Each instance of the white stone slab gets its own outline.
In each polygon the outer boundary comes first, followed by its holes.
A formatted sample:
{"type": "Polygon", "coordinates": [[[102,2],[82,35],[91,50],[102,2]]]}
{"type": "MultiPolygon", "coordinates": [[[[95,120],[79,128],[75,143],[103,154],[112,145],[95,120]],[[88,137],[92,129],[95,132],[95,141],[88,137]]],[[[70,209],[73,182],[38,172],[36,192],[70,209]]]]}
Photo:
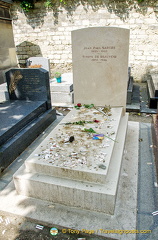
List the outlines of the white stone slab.
{"type": "Polygon", "coordinates": [[[110,112],[105,115],[95,109],[87,109],[83,107],[79,110],[73,109],[61,122],[48,136],[30,156],[25,162],[28,172],[36,172],[57,177],[66,178],[77,180],[84,181],[99,183],[105,183],[115,143],[118,144],[117,139],[117,135],[122,115],[122,108],[112,108],[110,112]],[[84,132],[85,127],[86,129],[92,128],[98,134],[103,134],[105,135],[103,140],[92,140],[94,133],[88,133],[84,132]],[[77,121],[93,121],[89,123],[84,124],[84,126],[75,124],[65,125],[67,123],[79,122],[77,121]],[[72,135],[76,139],[72,142],[66,142],[72,135]],[[92,122],[97,118],[100,122],[98,123],[92,122]]]}
{"type": "Polygon", "coordinates": [[[4,84],[0,84],[0,91],[2,92],[3,91],[7,91],[7,83],[2,83],[4,84]]]}
{"type": "Polygon", "coordinates": [[[73,71],[74,97],[74,101],[76,105],[78,102],[90,104],[92,102],[97,106],[109,105],[113,107],[120,106],[126,107],[127,82],[128,76],[128,63],[129,41],[129,29],[120,28],[114,27],[92,27],[88,28],[82,29],[72,31],[72,55],[73,71]]]}
{"type": "Polygon", "coordinates": [[[0,85],[0,102],[5,102],[3,101],[9,100],[9,96],[7,88],[7,84],[5,83],[1,84],[0,85]]]}
{"type": "Polygon", "coordinates": [[[3,101],[9,100],[9,96],[8,92],[1,92],[0,90],[0,102],[5,102],[3,101]]]}
{"type": "Polygon", "coordinates": [[[64,92],[69,93],[73,91],[73,82],[72,73],[65,73],[63,74],[62,75],[62,81],[61,83],[57,83],[56,79],[54,78],[50,80],[50,88],[51,92],[64,92]]]}
{"type": "Polygon", "coordinates": [[[58,107],[58,103],[63,104],[73,104],[74,100],[74,93],[72,92],[69,93],[65,92],[51,92],[51,102],[54,107],[55,103],[58,107]]]}
{"type": "Polygon", "coordinates": [[[120,172],[123,152],[127,126],[128,119],[128,115],[124,115],[121,119],[120,127],[119,127],[117,140],[118,142],[113,150],[111,159],[106,183],[102,184],[98,183],[89,183],[83,180],[83,181],[72,180],[67,178],[55,177],[38,173],[33,173],[31,168],[31,173],[23,166],[18,170],[14,176],[14,181],[16,189],[19,194],[41,199],[66,205],[72,207],[80,207],[80,208],[94,211],[103,212],[109,214],[114,214],[115,204],[117,194],[117,190],[120,172]]]}

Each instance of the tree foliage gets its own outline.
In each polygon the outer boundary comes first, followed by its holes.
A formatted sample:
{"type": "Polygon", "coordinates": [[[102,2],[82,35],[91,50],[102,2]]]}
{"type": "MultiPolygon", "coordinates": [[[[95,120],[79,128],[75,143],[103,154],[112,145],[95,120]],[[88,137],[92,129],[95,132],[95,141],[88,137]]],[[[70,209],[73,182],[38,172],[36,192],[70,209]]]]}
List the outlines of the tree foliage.
{"type": "MultiPolygon", "coordinates": [[[[88,3],[94,2],[94,0],[12,0],[15,2],[20,2],[20,5],[22,9],[26,12],[28,12],[33,9],[34,9],[34,3],[38,1],[42,1],[44,2],[44,6],[50,8],[54,7],[56,5],[60,6],[64,6],[69,5],[69,6],[74,3],[74,1],[79,3],[80,1],[83,3],[81,4],[88,3]]],[[[134,0],[137,1],[139,3],[145,2],[147,0],[134,0]]],[[[119,3],[119,0],[115,0],[118,1],[119,3]]],[[[121,3],[122,0],[120,0],[121,3]]]]}

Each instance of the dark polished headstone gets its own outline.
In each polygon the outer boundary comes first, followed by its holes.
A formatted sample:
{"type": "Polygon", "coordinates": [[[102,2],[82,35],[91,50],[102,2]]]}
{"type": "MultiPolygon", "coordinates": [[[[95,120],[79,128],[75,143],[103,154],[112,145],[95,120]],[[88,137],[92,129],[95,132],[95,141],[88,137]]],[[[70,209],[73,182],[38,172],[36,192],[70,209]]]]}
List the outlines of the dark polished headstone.
{"type": "Polygon", "coordinates": [[[148,98],[149,96],[149,108],[156,109],[157,109],[158,99],[158,74],[151,74],[151,76],[149,80],[147,80],[148,98]]]}
{"type": "Polygon", "coordinates": [[[49,73],[45,69],[39,68],[28,69],[14,68],[6,72],[6,78],[9,97],[9,100],[0,104],[0,172],[9,166],[17,157],[20,154],[36,139],[38,135],[42,133],[56,118],[56,111],[51,106],[50,88],[49,81],[49,73]]]}
{"type": "Polygon", "coordinates": [[[34,68],[19,68],[15,69],[12,69],[6,72],[6,79],[8,87],[8,91],[10,99],[11,100],[20,100],[41,101],[46,101],[47,106],[47,110],[51,108],[50,85],[49,84],[49,73],[45,69],[39,68],[40,69],[34,68]]]}
{"type": "Polygon", "coordinates": [[[151,74],[151,83],[153,91],[154,96],[158,98],[158,74],[151,74]]]}
{"type": "Polygon", "coordinates": [[[153,116],[153,120],[151,125],[152,135],[153,144],[154,148],[153,148],[155,159],[155,163],[157,174],[157,183],[158,181],[158,107],[157,109],[157,114],[154,114],[153,116]]]}
{"type": "Polygon", "coordinates": [[[132,100],[133,92],[133,77],[129,76],[128,82],[127,95],[127,104],[131,104],[132,100]]]}

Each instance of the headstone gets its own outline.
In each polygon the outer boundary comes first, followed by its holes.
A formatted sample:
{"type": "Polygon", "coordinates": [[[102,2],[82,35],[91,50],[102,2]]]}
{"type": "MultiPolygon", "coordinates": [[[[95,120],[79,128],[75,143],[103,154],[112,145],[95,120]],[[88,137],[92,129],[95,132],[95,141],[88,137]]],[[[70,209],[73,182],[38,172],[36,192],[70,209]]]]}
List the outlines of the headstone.
{"type": "Polygon", "coordinates": [[[6,76],[7,86],[9,96],[9,100],[1,104],[0,109],[0,120],[1,118],[0,127],[0,171],[3,170],[11,164],[19,154],[25,150],[37,137],[42,132],[54,121],[56,117],[55,110],[51,106],[50,88],[49,81],[49,74],[46,70],[41,68],[37,69],[21,68],[14,68],[6,72],[6,76]]]}
{"type": "Polygon", "coordinates": [[[151,72],[150,79],[147,80],[148,97],[149,99],[149,108],[156,109],[157,109],[158,99],[158,74],[156,73],[151,72]]]}
{"type": "Polygon", "coordinates": [[[21,69],[17,68],[19,69],[12,69],[6,72],[6,77],[8,88],[8,89],[10,100],[20,100],[41,101],[46,101],[47,107],[47,109],[50,109],[51,107],[50,86],[49,83],[49,73],[45,69],[39,68],[40,69],[35,68],[29,69],[25,68],[21,69]]]}
{"type": "Polygon", "coordinates": [[[26,65],[28,66],[26,67],[39,65],[42,66],[40,67],[46,70],[50,73],[50,66],[49,59],[42,57],[29,57],[31,58],[27,59],[26,65]]]}
{"type": "Polygon", "coordinates": [[[128,68],[128,72],[127,87],[127,104],[131,104],[132,102],[133,88],[133,77],[131,75],[131,67],[128,68]]]}
{"type": "Polygon", "coordinates": [[[79,208],[110,214],[114,214],[117,193],[123,153],[128,121],[128,116],[125,112],[127,90],[129,30],[117,28],[102,28],[98,27],[79,30],[72,32],[73,62],[73,70],[75,103],[81,103],[66,116],[50,133],[29,157],[25,162],[23,168],[19,169],[14,176],[14,182],[18,194],[66,205],[70,207],[81,207],[79,208]]]}
{"type": "Polygon", "coordinates": [[[152,76],[152,82],[151,82],[153,86],[154,96],[158,98],[158,74],[154,74],[150,75],[152,76]]]}
{"type": "Polygon", "coordinates": [[[109,105],[113,107],[122,106],[125,108],[126,104],[127,87],[128,71],[128,63],[129,41],[129,30],[121,28],[113,27],[91,27],[93,28],[88,28],[77,30],[72,31],[72,51],[73,73],[74,95],[74,102],[77,103],[91,104],[92,103],[98,106],[109,105]]]}

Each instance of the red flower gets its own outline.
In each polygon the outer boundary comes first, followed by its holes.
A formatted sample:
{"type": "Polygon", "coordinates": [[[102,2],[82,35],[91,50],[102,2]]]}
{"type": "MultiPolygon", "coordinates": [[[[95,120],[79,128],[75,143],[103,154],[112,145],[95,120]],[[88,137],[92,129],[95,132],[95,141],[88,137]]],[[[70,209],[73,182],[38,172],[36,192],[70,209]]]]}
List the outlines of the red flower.
{"type": "Polygon", "coordinates": [[[94,122],[99,123],[97,122],[101,122],[98,120],[94,120],[94,122]]]}
{"type": "Polygon", "coordinates": [[[81,103],[78,103],[77,106],[80,107],[82,106],[81,103]]]}

